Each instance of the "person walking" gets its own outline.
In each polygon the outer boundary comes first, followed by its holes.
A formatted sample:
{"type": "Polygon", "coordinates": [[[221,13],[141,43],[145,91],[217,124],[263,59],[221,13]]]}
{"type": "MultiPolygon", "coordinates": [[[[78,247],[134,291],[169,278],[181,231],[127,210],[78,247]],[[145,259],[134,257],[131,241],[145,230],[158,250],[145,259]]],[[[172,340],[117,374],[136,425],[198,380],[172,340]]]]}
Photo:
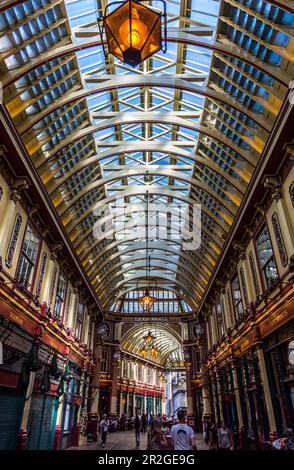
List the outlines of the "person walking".
{"type": "Polygon", "coordinates": [[[99,426],[101,437],[101,444],[103,448],[105,447],[107,434],[109,429],[109,421],[106,414],[104,414],[102,419],[100,422],[99,426]]]}
{"type": "Polygon", "coordinates": [[[209,449],[212,450],[217,450],[218,446],[218,436],[216,424],[213,421],[209,423],[208,430],[208,437],[209,449]]]}
{"type": "Polygon", "coordinates": [[[142,415],[141,424],[141,428],[143,433],[146,433],[147,423],[147,418],[146,414],[144,414],[142,415]]]}
{"type": "Polygon", "coordinates": [[[135,433],[136,447],[138,448],[140,445],[140,438],[141,424],[141,420],[138,412],[137,410],[134,423],[135,433]]]}
{"type": "Polygon", "coordinates": [[[178,423],[173,425],[171,429],[171,437],[172,445],[174,450],[196,450],[196,444],[194,430],[190,426],[186,424],[186,410],[179,410],[177,414],[178,418],[178,423]]]}
{"type": "Polygon", "coordinates": [[[230,450],[233,446],[232,435],[230,431],[227,427],[224,421],[222,421],[220,427],[218,431],[218,441],[219,449],[222,450],[230,450]]]}

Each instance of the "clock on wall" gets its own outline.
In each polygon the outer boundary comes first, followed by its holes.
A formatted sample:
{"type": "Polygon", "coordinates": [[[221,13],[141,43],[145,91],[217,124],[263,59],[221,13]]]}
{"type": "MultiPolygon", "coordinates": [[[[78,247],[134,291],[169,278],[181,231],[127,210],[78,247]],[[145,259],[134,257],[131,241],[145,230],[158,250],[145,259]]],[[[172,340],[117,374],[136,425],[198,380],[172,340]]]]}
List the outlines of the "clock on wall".
{"type": "Polygon", "coordinates": [[[107,323],[99,323],[97,327],[97,332],[98,336],[105,338],[109,336],[109,327],[107,323]]]}
{"type": "Polygon", "coordinates": [[[290,365],[293,366],[294,366],[294,340],[290,341],[290,342],[288,346],[288,360],[290,365]]]}

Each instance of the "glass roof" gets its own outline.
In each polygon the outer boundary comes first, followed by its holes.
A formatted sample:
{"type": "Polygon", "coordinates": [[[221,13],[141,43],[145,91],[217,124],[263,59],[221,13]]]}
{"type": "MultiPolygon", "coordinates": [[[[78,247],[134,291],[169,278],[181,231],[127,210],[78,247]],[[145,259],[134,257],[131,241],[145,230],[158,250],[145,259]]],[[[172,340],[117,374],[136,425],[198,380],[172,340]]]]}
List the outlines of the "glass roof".
{"type": "Polygon", "coordinates": [[[287,92],[287,87],[293,73],[293,34],[294,18],[292,6],[276,0],[274,4],[258,0],[176,0],[167,2],[168,22],[166,55],[161,51],[136,68],[131,68],[112,56],[104,57],[98,33],[97,16],[103,13],[107,2],[90,0],[36,0],[10,2],[0,0],[1,61],[0,66],[4,103],[45,186],[105,310],[109,310],[115,300],[136,287],[136,282],[146,280],[146,238],[129,229],[126,237],[125,224],[130,221],[130,214],[121,215],[120,207],[130,203],[141,208],[141,227],[149,227],[148,237],[150,261],[150,274],[160,288],[176,292],[194,311],[198,308],[253,174],[263,155],[263,151],[287,92]],[[159,238],[151,231],[152,217],[146,216],[146,203],[185,207],[183,219],[189,220],[194,206],[201,203],[201,246],[197,249],[187,250],[182,247],[188,235],[183,231],[177,236],[170,236],[176,225],[170,226],[165,238],[159,238]]]}
{"type": "Polygon", "coordinates": [[[166,368],[170,364],[173,368],[184,367],[184,356],[180,338],[172,329],[165,325],[149,322],[151,323],[144,324],[140,323],[129,329],[123,337],[121,344],[121,350],[132,354],[138,357],[141,357],[140,351],[145,347],[148,351],[144,359],[151,361],[166,368]],[[159,357],[154,357],[150,349],[146,347],[146,342],[144,337],[150,333],[154,338],[152,344],[159,352],[159,357]]]}

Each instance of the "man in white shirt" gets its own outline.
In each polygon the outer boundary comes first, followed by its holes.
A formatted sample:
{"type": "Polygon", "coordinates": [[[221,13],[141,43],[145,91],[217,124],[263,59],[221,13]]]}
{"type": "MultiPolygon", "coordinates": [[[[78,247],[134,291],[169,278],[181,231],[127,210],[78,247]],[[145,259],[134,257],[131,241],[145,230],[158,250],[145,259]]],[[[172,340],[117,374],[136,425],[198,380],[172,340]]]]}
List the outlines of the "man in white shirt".
{"type": "Polygon", "coordinates": [[[192,428],[186,424],[186,414],[185,410],[179,410],[177,414],[178,418],[178,423],[172,426],[171,433],[172,444],[174,450],[196,450],[195,434],[192,428]]]}

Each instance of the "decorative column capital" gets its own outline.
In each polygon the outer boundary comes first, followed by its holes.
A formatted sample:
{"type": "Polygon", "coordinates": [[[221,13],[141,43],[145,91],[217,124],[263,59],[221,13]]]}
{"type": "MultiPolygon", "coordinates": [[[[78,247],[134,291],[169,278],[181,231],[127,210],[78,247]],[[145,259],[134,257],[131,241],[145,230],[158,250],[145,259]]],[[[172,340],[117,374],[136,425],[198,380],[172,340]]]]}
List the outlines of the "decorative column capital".
{"type": "Polygon", "coordinates": [[[33,205],[29,207],[28,213],[29,217],[32,217],[39,209],[39,205],[35,204],[37,205],[33,205]]]}
{"type": "Polygon", "coordinates": [[[18,204],[17,203],[21,198],[21,193],[16,189],[12,189],[10,196],[10,200],[14,202],[14,204],[18,204]]]}
{"type": "Polygon", "coordinates": [[[281,199],[283,195],[282,194],[281,188],[282,184],[281,179],[279,176],[266,176],[263,182],[265,189],[269,189],[271,192],[272,198],[277,201],[281,199]]]}
{"type": "Polygon", "coordinates": [[[263,204],[257,203],[256,205],[255,203],[255,208],[258,214],[260,214],[262,217],[265,216],[266,212],[265,208],[263,204]]]}
{"type": "Polygon", "coordinates": [[[254,233],[254,229],[250,226],[249,225],[245,225],[244,227],[246,232],[249,236],[251,238],[252,238],[254,233]]]}
{"type": "Polygon", "coordinates": [[[63,246],[61,242],[57,242],[50,245],[51,255],[50,259],[53,261],[56,261],[58,256],[58,253],[62,250],[63,246]]]}
{"type": "Polygon", "coordinates": [[[46,237],[50,230],[50,227],[49,226],[45,226],[42,230],[42,237],[45,238],[46,238],[46,237]]]}
{"type": "Polygon", "coordinates": [[[81,293],[80,289],[82,285],[82,280],[80,279],[78,279],[73,282],[74,292],[75,294],[80,293],[81,293]]]}
{"type": "Polygon", "coordinates": [[[245,248],[244,244],[239,241],[235,241],[233,245],[233,249],[237,251],[238,253],[238,259],[241,260],[245,260],[245,248]]]}
{"type": "Polygon", "coordinates": [[[24,177],[14,178],[12,185],[12,190],[18,190],[18,192],[20,192],[29,189],[29,184],[28,180],[24,177]]]}

